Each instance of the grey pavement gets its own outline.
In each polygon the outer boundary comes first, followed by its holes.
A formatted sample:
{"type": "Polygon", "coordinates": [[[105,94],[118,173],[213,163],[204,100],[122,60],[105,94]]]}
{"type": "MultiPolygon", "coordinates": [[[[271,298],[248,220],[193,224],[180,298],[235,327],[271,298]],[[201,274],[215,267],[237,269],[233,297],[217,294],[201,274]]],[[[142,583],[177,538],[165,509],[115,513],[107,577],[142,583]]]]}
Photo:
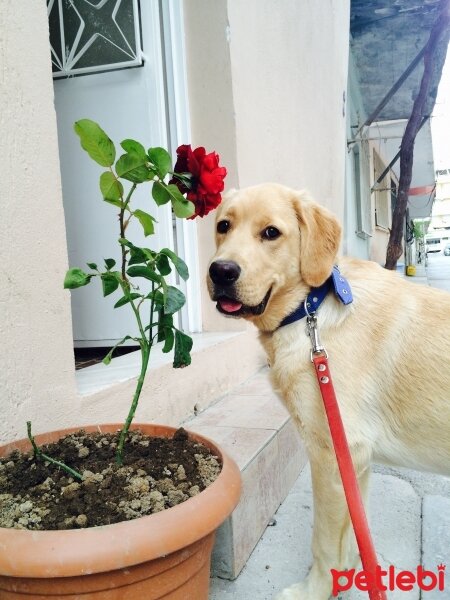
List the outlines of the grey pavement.
{"type": "Polygon", "coordinates": [[[427,276],[429,285],[445,290],[450,292],[450,257],[445,256],[441,253],[436,253],[436,255],[429,255],[428,259],[427,276]]]}
{"type": "MultiPolygon", "coordinates": [[[[388,600],[450,600],[450,478],[438,475],[403,469],[373,465],[369,509],[369,519],[376,549],[382,566],[394,565],[397,571],[401,570],[416,571],[418,564],[437,574],[437,565],[446,564],[444,591],[435,590],[421,592],[416,586],[410,591],[398,590],[387,592],[388,600]]],[[[212,578],[210,600],[272,600],[278,591],[304,578],[313,562],[310,548],[312,531],[312,494],[309,468],[305,467],[291,491],[274,516],[274,524],[267,528],[239,577],[234,581],[212,578]]],[[[450,291],[450,257],[432,256],[428,262],[427,278],[416,282],[450,291]]],[[[339,595],[340,600],[367,600],[368,594],[354,589],[339,595]]]]}
{"type": "MultiPolygon", "coordinates": [[[[371,528],[374,541],[381,564],[385,568],[392,563],[399,570],[415,571],[419,563],[436,572],[438,564],[442,562],[450,568],[450,478],[401,469],[396,469],[375,465],[372,477],[369,507],[371,528]]],[[[274,516],[276,524],[268,527],[240,575],[234,582],[213,578],[210,600],[272,600],[276,592],[304,578],[311,566],[312,558],[310,549],[312,530],[312,494],[309,468],[306,467],[288,496],[274,516]]],[[[388,600],[421,600],[419,589],[409,591],[396,590],[388,594],[388,600]]],[[[342,600],[367,600],[367,594],[356,590],[339,595],[342,600]]],[[[448,600],[450,594],[437,591],[425,593],[424,600],[448,600]]],[[[450,581],[446,580],[446,589],[450,591],[450,581]]]]}

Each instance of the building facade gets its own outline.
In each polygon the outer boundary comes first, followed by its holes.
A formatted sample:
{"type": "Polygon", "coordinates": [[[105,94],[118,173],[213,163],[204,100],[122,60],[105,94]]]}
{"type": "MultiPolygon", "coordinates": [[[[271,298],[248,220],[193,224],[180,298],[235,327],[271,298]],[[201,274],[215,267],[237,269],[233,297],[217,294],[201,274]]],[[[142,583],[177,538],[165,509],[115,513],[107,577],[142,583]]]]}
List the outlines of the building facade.
{"type": "MultiPolygon", "coordinates": [[[[129,0],[128,27],[111,22],[114,1],[104,3],[99,21],[114,30],[114,41],[103,40],[97,54],[89,42],[96,32],[74,28],[63,44],[53,32],[64,7],[58,0],[22,2],[5,0],[0,4],[1,119],[0,156],[4,171],[0,223],[1,282],[0,289],[0,335],[2,339],[0,385],[4,393],[4,417],[0,424],[0,441],[25,436],[25,421],[32,420],[35,433],[58,427],[124,420],[138,368],[134,353],[114,359],[109,367],[97,365],[75,372],[74,347],[111,345],[130,326],[126,316],[112,313],[112,303],[95,289],[77,290],[72,299],[62,285],[66,269],[114,252],[114,215],[96,194],[98,173],[81,151],[71,126],[79,117],[97,120],[116,143],[133,136],[149,146],[166,145],[173,151],[181,142],[216,150],[228,171],[227,188],[240,187],[270,181],[309,191],[315,199],[332,210],[344,225],[342,252],[383,262],[398,172],[393,167],[374,193],[374,183],[391,158],[383,140],[400,134],[380,131],[379,123],[358,132],[367,117],[367,88],[361,85],[361,68],[355,47],[350,54],[351,0],[222,1],[194,0],[141,1],[129,0]]],[[[160,237],[154,245],[175,243],[193,272],[187,288],[188,307],[182,315],[182,326],[194,334],[193,362],[189,368],[173,371],[169,358],[158,352],[136,418],[178,424],[249,377],[265,363],[253,326],[218,315],[206,292],[205,273],[214,249],[214,215],[174,228],[170,211],[159,211],[160,237]]],[[[79,20],[92,24],[80,3],[75,3],[79,20]]]]}

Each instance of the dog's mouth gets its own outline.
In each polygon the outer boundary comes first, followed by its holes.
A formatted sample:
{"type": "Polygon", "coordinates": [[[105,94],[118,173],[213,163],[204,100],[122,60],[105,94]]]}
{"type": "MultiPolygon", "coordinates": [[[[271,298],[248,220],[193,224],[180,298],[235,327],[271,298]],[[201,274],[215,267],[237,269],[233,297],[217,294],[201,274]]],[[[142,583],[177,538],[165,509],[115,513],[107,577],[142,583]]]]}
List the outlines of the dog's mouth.
{"type": "Polygon", "coordinates": [[[252,315],[257,316],[262,314],[264,312],[271,295],[272,289],[271,287],[262,301],[258,305],[252,306],[243,304],[236,299],[226,295],[220,295],[215,298],[217,302],[216,307],[218,311],[225,315],[239,317],[237,316],[252,315]]]}

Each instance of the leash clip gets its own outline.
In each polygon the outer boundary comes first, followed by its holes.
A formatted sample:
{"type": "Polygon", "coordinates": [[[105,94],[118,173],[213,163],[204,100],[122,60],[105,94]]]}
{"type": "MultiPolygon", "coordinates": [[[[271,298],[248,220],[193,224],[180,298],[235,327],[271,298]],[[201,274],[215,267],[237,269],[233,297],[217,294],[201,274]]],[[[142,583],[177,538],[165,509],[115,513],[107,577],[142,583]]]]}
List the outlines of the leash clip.
{"type": "Polygon", "coordinates": [[[310,339],[312,347],[311,352],[311,362],[313,362],[313,357],[323,354],[328,359],[328,355],[325,348],[321,343],[317,320],[316,314],[308,311],[306,300],[305,301],[304,307],[307,316],[306,321],[306,332],[310,339]]]}

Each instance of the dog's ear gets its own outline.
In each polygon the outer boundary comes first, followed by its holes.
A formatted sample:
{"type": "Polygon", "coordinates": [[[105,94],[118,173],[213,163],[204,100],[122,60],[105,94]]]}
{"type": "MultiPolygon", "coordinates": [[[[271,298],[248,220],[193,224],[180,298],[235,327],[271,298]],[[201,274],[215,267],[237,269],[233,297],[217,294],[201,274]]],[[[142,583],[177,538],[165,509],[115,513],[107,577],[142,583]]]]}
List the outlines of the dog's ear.
{"type": "Polygon", "coordinates": [[[300,230],[300,270],[302,278],[309,286],[316,287],[321,286],[330,275],[338,252],[341,236],[341,227],[332,213],[303,194],[299,194],[294,199],[294,207],[296,211],[300,230]]]}

